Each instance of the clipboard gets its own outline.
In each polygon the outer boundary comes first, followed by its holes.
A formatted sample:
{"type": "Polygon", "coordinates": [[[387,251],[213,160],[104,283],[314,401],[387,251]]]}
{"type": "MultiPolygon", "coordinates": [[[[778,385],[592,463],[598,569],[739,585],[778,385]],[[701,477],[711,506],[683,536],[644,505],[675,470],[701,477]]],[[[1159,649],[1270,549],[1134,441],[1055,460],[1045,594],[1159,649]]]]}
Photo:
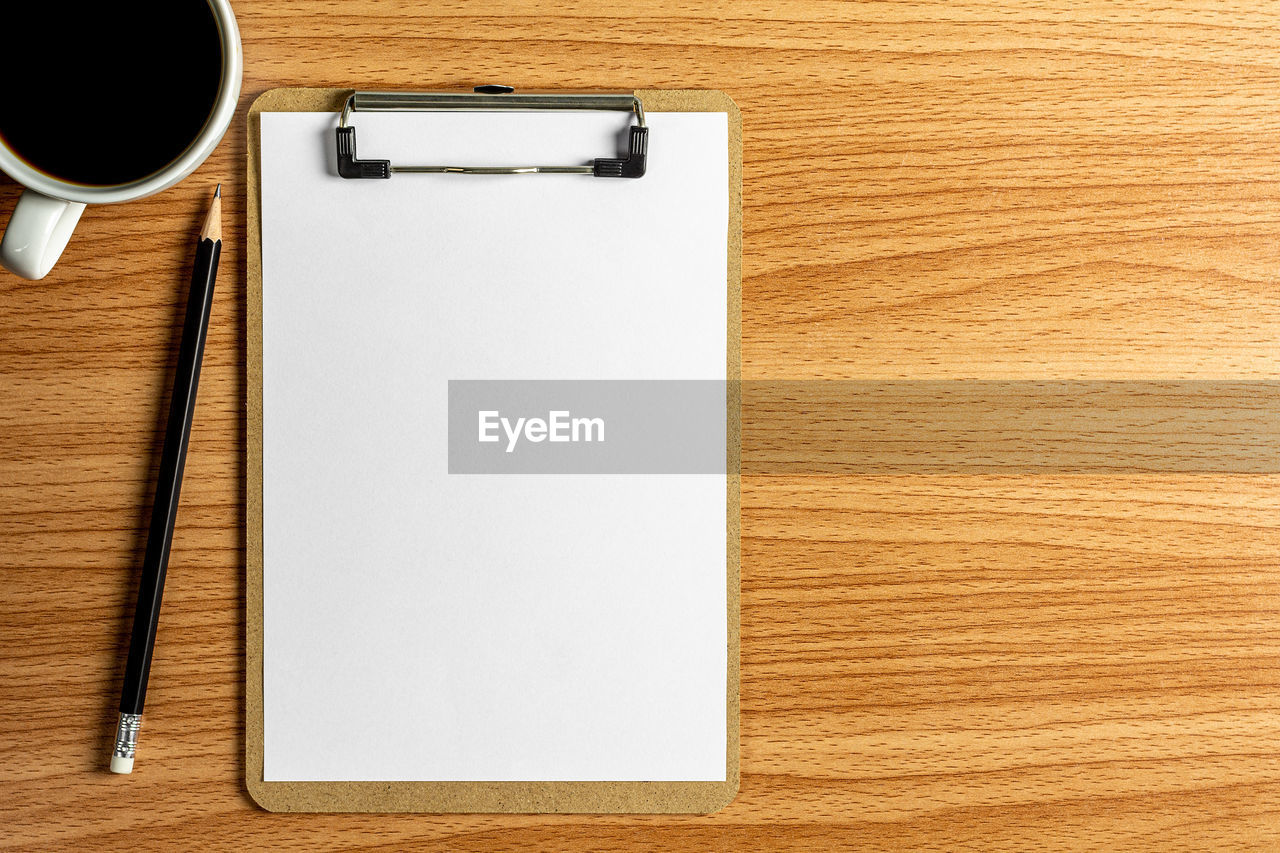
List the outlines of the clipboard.
{"type": "MultiPolygon", "coordinates": [[[[246,595],[246,785],[254,801],[270,811],[288,812],[569,813],[709,813],[733,801],[739,786],[739,735],[740,485],[738,471],[740,444],[739,396],[741,324],[741,115],[732,100],[720,91],[646,90],[610,95],[576,95],[583,101],[567,106],[563,94],[544,95],[544,102],[520,105],[528,109],[632,109],[638,119],[620,156],[601,157],[589,164],[562,164],[513,168],[426,166],[360,160],[353,132],[342,134],[362,109],[394,110],[402,108],[421,109],[501,109],[512,93],[504,87],[478,87],[474,93],[434,93],[445,100],[422,101],[422,93],[356,93],[346,89],[274,89],[258,97],[249,110],[247,186],[247,340],[246,595]],[[407,180],[412,177],[391,177],[396,172],[566,172],[588,175],[584,180],[638,177],[648,143],[643,112],[725,112],[728,125],[728,191],[726,343],[726,489],[726,614],[727,639],[725,775],[723,781],[265,781],[264,762],[263,313],[261,218],[261,124],[263,112],[329,112],[335,115],[337,159],[344,177],[407,180]]],[[[638,246],[639,256],[654,247],[638,246]]]]}

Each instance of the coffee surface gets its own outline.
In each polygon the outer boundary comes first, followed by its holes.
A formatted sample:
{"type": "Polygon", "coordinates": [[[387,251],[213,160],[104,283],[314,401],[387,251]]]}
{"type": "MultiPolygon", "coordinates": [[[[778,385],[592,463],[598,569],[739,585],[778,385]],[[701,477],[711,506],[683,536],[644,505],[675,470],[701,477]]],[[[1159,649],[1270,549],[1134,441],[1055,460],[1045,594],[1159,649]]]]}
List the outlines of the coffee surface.
{"type": "Polygon", "coordinates": [[[0,79],[5,81],[6,96],[0,110],[0,136],[10,149],[35,169],[66,182],[95,186],[119,185],[142,179],[168,166],[192,144],[209,118],[218,95],[222,61],[221,43],[213,13],[204,0],[162,0],[158,2],[81,2],[65,4],[46,1],[14,4],[19,8],[6,10],[4,32],[0,40],[0,79]]]}

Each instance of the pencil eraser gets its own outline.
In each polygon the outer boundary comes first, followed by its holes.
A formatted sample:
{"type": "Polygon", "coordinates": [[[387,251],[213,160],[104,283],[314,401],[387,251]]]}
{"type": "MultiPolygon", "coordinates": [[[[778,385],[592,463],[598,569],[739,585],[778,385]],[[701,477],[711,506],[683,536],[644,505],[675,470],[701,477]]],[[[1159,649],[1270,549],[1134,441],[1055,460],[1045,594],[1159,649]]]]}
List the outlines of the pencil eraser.
{"type": "Polygon", "coordinates": [[[110,768],[111,772],[119,774],[131,774],[133,767],[134,759],[113,755],[111,759],[110,768]]]}

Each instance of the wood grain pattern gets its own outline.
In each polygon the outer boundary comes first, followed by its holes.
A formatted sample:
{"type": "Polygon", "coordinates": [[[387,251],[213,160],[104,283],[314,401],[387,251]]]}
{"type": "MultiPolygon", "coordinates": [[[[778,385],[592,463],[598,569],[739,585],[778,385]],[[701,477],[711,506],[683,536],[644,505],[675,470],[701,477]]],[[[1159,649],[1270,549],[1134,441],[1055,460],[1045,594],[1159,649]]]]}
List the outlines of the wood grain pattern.
{"type": "MultiPolygon", "coordinates": [[[[956,474],[744,477],[742,493],[742,792],[730,807],[710,817],[270,816],[243,793],[244,105],[275,85],[449,88],[499,80],[527,88],[715,87],[731,93],[744,116],[744,377],[749,379],[896,378],[1276,379],[1280,249],[1280,6],[1274,3],[835,2],[824,0],[606,4],[237,0],[246,64],[241,115],[214,156],[188,181],[149,200],[89,209],[56,272],[38,284],[0,273],[0,609],[0,849],[406,849],[492,850],[1018,848],[1274,849],[1280,845],[1280,524],[1280,476],[1272,474],[956,474]],[[105,769],[193,238],[210,188],[223,181],[227,236],[159,635],[138,772],[120,779],[105,769]]],[[[12,209],[19,189],[0,181],[0,215],[12,209]]]]}

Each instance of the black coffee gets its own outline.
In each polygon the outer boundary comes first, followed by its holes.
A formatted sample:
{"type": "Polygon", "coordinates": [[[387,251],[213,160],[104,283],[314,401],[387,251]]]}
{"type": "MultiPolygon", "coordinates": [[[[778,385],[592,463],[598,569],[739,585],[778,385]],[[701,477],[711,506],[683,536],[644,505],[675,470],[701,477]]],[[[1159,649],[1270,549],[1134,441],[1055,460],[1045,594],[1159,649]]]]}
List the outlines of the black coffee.
{"type": "Polygon", "coordinates": [[[4,10],[4,38],[0,43],[0,74],[5,96],[0,101],[0,136],[14,153],[38,170],[63,181],[99,186],[129,183],[159,171],[179,157],[198,136],[210,116],[218,94],[222,61],[221,43],[213,13],[204,0],[154,0],[147,2],[20,0],[4,10]]]}

